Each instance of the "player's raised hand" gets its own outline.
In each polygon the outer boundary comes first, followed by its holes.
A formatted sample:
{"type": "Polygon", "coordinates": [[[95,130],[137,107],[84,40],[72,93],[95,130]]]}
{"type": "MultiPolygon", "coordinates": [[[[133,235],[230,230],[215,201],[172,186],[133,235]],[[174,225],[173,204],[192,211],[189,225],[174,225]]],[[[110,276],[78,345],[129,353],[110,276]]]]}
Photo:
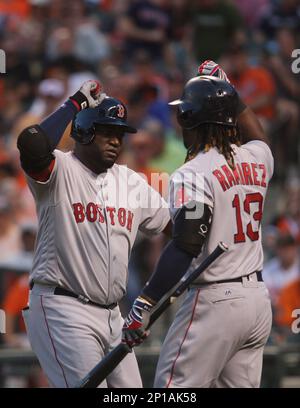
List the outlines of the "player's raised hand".
{"type": "Polygon", "coordinates": [[[204,75],[213,76],[217,77],[230,83],[230,82],[225,72],[220,66],[220,65],[215,62],[211,60],[205,60],[198,68],[198,75],[200,76],[204,75]]]}
{"type": "Polygon", "coordinates": [[[78,91],[72,96],[70,98],[74,103],[79,110],[87,108],[94,108],[98,106],[102,102],[106,95],[103,91],[102,86],[99,81],[93,80],[89,80],[84,82],[78,91]]]}
{"type": "Polygon", "coordinates": [[[142,343],[144,339],[148,336],[150,332],[146,330],[150,320],[150,313],[154,305],[151,302],[140,296],[134,301],[132,308],[129,313],[125,319],[122,331],[122,342],[127,343],[131,347],[136,346],[142,343]]]}

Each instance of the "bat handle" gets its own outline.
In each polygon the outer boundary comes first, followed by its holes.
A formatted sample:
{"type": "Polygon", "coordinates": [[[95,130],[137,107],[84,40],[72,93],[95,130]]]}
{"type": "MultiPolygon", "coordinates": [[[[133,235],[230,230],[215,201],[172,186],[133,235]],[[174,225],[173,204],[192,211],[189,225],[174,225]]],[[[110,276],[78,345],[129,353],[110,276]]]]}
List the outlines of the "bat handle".
{"type": "Polygon", "coordinates": [[[121,343],[111,351],[111,353],[104,357],[88,374],[75,388],[96,388],[117,366],[124,358],[128,353],[132,352],[132,348],[128,345],[124,343],[121,343]],[[101,371],[99,371],[99,366],[101,366],[101,371]]]}
{"type": "Polygon", "coordinates": [[[228,245],[227,246],[224,242],[220,241],[218,245],[218,246],[223,252],[227,252],[229,248],[228,245]]]}

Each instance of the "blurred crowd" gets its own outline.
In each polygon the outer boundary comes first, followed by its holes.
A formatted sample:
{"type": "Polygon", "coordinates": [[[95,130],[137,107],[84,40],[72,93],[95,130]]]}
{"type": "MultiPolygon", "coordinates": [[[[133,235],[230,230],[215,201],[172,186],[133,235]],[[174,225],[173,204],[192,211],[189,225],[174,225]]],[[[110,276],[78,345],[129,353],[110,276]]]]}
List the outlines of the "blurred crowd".
{"type": "MultiPolygon", "coordinates": [[[[168,107],[168,102],[179,97],[186,80],[196,75],[198,65],[205,60],[212,59],[219,62],[238,91],[244,102],[254,110],[269,136],[275,160],[275,172],[271,187],[271,201],[267,207],[268,221],[264,226],[265,271],[264,276],[271,295],[274,312],[274,341],[281,342],[298,337],[291,332],[292,311],[300,307],[300,118],[300,0],[40,0],[0,0],[0,48],[6,53],[6,73],[0,74],[0,300],[7,317],[7,334],[0,339],[5,347],[28,347],[20,312],[27,302],[28,290],[28,272],[31,266],[37,227],[34,203],[19,164],[16,138],[24,127],[40,121],[54,110],[87,79],[99,78],[106,93],[122,100],[128,107],[128,121],[139,129],[138,133],[127,138],[120,162],[145,175],[150,183],[152,173],[170,174],[185,161],[185,152],[174,112],[168,107]]],[[[138,238],[130,262],[128,305],[132,301],[151,272],[165,242],[162,237],[150,240],[141,234],[138,238]]],[[[59,146],[64,152],[73,148],[69,125],[59,146]]]]}

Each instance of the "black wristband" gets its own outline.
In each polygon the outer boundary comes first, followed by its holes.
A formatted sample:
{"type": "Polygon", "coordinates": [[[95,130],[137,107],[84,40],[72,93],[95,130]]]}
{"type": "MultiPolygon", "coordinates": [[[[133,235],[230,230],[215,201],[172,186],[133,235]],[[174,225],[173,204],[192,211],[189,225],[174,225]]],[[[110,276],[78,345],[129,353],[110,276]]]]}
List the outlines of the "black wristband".
{"type": "Polygon", "coordinates": [[[89,107],[89,104],[87,99],[84,94],[80,91],[77,91],[74,95],[70,96],[69,100],[70,99],[73,103],[74,102],[78,110],[82,110],[89,107]]]}

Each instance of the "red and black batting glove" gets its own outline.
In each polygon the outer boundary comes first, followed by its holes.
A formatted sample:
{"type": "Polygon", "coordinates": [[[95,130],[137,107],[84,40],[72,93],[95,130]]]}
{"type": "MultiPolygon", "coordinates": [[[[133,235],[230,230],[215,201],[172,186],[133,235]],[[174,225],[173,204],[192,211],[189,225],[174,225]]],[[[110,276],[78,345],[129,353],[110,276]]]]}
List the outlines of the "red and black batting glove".
{"type": "MultiPolygon", "coordinates": [[[[210,76],[214,76],[219,78],[230,83],[230,82],[225,72],[220,66],[220,65],[215,62],[211,60],[205,60],[198,68],[198,76],[206,75],[210,76]]],[[[238,115],[240,115],[246,108],[247,107],[241,99],[239,97],[238,108],[238,115]]]]}
{"type": "Polygon", "coordinates": [[[198,76],[206,75],[209,76],[214,76],[219,78],[230,83],[230,82],[225,72],[220,66],[220,65],[215,62],[211,60],[205,60],[198,68],[198,76]]]}
{"type": "Polygon", "coordinates": [[[73,103],[77,107],[78,111],[88,108],[94,108],[98,106],[102,102],[106,95],[103,91],[102,86],[99,81],[93,80],[89,80],[84,82],[78,91],[73,95],[69,98],[73,103]]]}
{"type": "Polygon", "coordinates": [[[147,300],[140,295],[134,302],[131,309],[129,313],[125,319],[122,331],[122,342],[127,344],[131,347],[137,346],[143,342],[145,338],[147,338],[150,332],[146,329],[149,323],[150,319],[150,314],[154,304],[147,300]]]}

